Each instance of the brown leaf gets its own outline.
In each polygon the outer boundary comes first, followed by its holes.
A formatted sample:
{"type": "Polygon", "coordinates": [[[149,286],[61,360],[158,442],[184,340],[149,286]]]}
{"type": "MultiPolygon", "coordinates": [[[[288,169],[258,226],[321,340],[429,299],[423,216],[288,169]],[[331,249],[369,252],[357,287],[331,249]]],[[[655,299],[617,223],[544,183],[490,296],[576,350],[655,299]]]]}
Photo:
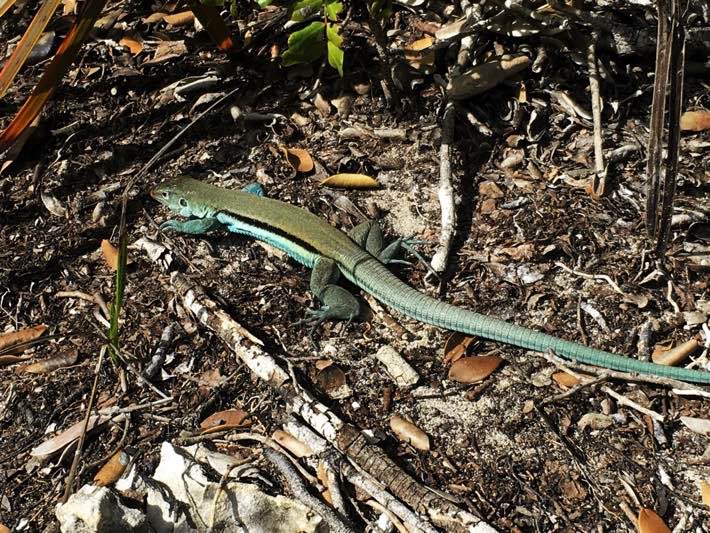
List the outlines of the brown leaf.
{"type": "Polygon", "coordinates": [[[552,374],[552,378],[561,388],[566,389],[572,388],[580,383],[580,380],[576,377],[563,371],[559,371],[552,374]]]}
{"type": "Polygon", "coordinates": [[[349,188],[375,188],[379,186],[379,183],[373,178],[364,174],[350,173],[340,173],[329,177],[319,182],[323,186],[349,188]]]}
{"type": "Polygon", "coordinates": [[[0,367],[13,364],[19,362],[25,361],[31,358],[31,355],[22,356],[10,355],[0,355],[0,367]]]}
{"type": "Polygon", "coordinates": [[[469,384],[478,382],[486,378],[496,370],[503,360],[497,356],[480,356],[476,357],[464,357],[453,363],[448,374],[449,379],[462,383],[469,384]]]}
{"type": "Polygon", "coordinates": [[[74,365],[78,358],[78,350],[74,348],[65,353],[27,365],[23,370],[27,373],[40,374],[49,373],[61,368],[74,365]]]}
{"type": "Polygon", "coordinates": [[[297,171],[303,173],[310,172],[314,167],[313,161],[307,150],[298,148],[290,148],[282,146],[279,146],[289,164],[297,171]]]}
{"type": "Polygon", "coordinates": [[[670,349],[662,345],[656,345],[652,354],[652,360],[657,364],[671,366],[676,365],[686,359],[699,348],[700,345],[696,339],[691,339],[675,347],[670,349]]]}
{"type": "Polygon", "coordinates": [[[36,326],[22,329],[17,331],[0,334],[0,352],[16,354],[22,353],[28,346],[18,347],[16,345],[26,344],[42,336],[48,329],[46,325],[38,325],[36,326]]]}
{"type": "Polygon", "coordinates": [[[702,131],[710,128],[710,111],[689,111],[682,114],[680,120],[680,128],[684,131],[702,131]]]}
{"type": "Polygon", "coordinates": [[[129,49],[132,55],[135,56],[139,54],[143,49],[143,44],[139,37],[132,36],[126,35],[119,40],[119,45],[123,46],[129,49]]]}
{"type": "Polygon", "coordinates": [[[641,508],[639,512],[638,523],[639,533],[669,533],[671,531],[661,518],[653,510],[645,508],[641,508]]]}
{"type": "Polygon", "coordinates": [[[425,36],[425,37],[417,40],[407,45],[404,49],[410,51],[421,51],[431,47],[433,44],[433,38],[430,36],[425,36]]]}
{"type": "Polygon", "coordinates": [[[174,58],[179,57],[187,53],[187,48],[183,40],[177,41],[161,41],[156,48],[153,58],[145,62],[146,65],[162,63],[174,58]]]}
{"type": "Polygon", "coordinates": [[[418,427],[411,422],[399,416],[396,415],[390,418],[390,428],[400,441],[406,442],[418,449],[424,451],[429,451],[430,447],[430,444],[428,435],[418,427]]]}
{"type": "MultiPolygon", "coordinates": [[[[84,421],[83,419],[67,429],[45,441],[30,451],[31,456],[40,457],[52,454],[62,449],[79,438],[82,432],[84,421]]],[[[87,427],[87,432],[104,423],[107,419],[94,414],[89,419],[87,427]]]]}
{"type": "Polygon", "coordinates": [[[710,482],[706,481],[702,481],[701,484],[701,491],[702,503],[705,505],[710,505],[710,482]]]}
{"type": "Polygon", "coordinates": [[[316,377],[316,380],[321,389],[327,393],[331,398],[338,399],[344,398],[349,396],[351,392],[347,384],[345,374],[342,369],[335,365],[329,365],[321,370],[316,377]]]}
{"type": "Polygon", "coordinates": [[[96,474],[93,479],[94,484],[102,487],[111,485],[120,478],[130,461],[130,457],[123,450],[119,450],[106,462],[96,474]]]}
{"type": "Polygon", "coordinates": [[[314,452],[309,446],[285,431],[277,430],[271,435],[274,440],[294,455],[299,458],[311,456],[314,452]]]}
{"type": "Polygon", "coordinates": [[[227,25],[218,8],[198,0],[189,0],[188,4],[198,20],[210,36],[213,41],[219,47],[221,51],[227,54],[233,54],[236,50],[236,44],[227,25]]]}
{"type": "MultiPolygon", "coordinates": [[[[0,533],[11,533],[11,531],[8,527],[1,523],[0,524],[0,533]]],[[[0,15],[1,17],[1,12],[0,15]]],[[[12,5],[11,3],[10,5],[12,5]]]]}
{"type": "Polygon", "coordinates": [[[204,430],[202,433],[208,433],[241,427],[248,427],[252,424],[248,419],[248,413],[240,409],[231,409],[217,412],[209,416],[200,423],[200,427],[204,430]]]}
{"type": "Polygon", "coordinates": [[[195,17],[192,11],[184,11],[177,13],[173,14],[164,16],[163,19],[165,22],[173,26],[182,26],[187,25],[193,22],[195,17]]]}
{"type": "Polygon", "coordinates": [[[475,337],[468,336],[459,332],[453,332],[448,338],[444,346],[444,353],[443,364],[447,365],[460,359],[466,354],[469,347],[475,339],[475,337]]]}
{"type": "Polygon", "coordinates": [[[532,62],[528,56],[524,55],[520,55],[507,59],[496,60],[476,66],[468,70],[457,77],[452,78],[447,87],[447,91],[450,97],[456,100],[466,99],[486,91],[492,88],[508,78],[516,74],[529,66],[532,62]]]}
{"type": "Polygon", "coordinates": [[[105,239],[101,241],[101,250],[103,254],[104,259],[107,264],[112,271],[116,271],[118,263],[118,249],[111,244],[108,240],[105,239]]]}
{"type": "Polygon", "coordinates": [[[150,15],[149,16],[142,19],[142,22],[146,24],[153,24],[162,21],[167,15],[166,13],[160,12],[155,12],[150,15]]]}

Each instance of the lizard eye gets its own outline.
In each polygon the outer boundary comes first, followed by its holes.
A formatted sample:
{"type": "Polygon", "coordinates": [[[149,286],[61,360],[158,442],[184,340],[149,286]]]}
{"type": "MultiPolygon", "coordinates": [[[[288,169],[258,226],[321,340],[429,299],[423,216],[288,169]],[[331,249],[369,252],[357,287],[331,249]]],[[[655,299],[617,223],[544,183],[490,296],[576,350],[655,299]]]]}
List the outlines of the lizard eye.
{"type": "Polygon", "coordinates": [[[169,197],[169,192],[165,191],[161,193],[163,194],[162,195],[164,199],[168,199],[169,197]]]}
{"type": "Polygon", "coordinates": [[[181,207],[186,208],[188,204],[185,198],[180,198],[178,203],[181,207]]]}

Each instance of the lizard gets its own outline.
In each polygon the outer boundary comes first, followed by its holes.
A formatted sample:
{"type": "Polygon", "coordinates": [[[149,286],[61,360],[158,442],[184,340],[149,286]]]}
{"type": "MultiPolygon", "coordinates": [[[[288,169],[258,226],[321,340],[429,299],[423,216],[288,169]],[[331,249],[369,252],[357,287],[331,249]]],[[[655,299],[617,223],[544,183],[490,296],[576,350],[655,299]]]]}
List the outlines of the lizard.
{"type": "Polygon", "coordinates": [[[710,385],[710,372],[656,364],[600,350],[475,312],[437,299],[417,290],[401,280],[387,268],[405,242],[401,237],[388,246],[383,247],[383,233],[378,223],[373,221],[364,222],[345,233],[309,211],[288,203],[265,197],[260,184],[251,184],[241,190],[224,189],[189,177],[182,177],[162,182],[151,191],[151,196],[171,210],[189,220],[168,220],[161,225],[161,229],[170,229],[187,234],[200,235],[219,228],[260,240],[281,250],[298,262],[311,269],[310,288],[323,305],[316,310],[309,310],[312,322],[319,323],[328,319],[351,320],[360,314],[360,300],[336,282],[342,276],[389,307],[416,320],[439,327],[540,352],[551,351],[559,357],[612,370],[656,376],[710,385]]]}

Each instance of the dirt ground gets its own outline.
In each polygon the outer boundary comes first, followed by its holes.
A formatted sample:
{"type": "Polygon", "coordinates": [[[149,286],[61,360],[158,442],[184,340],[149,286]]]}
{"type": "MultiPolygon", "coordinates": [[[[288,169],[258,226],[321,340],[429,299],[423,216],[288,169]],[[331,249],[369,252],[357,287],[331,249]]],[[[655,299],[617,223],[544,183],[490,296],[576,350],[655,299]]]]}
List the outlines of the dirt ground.
{"type": "MultiPolygon", "coordinates": [[[[357,17],[346,30],[346,72],[343,80],[331,69],[279,67],[267,42],[229,64],[201,30],[142,23],[159,6],[127,1],[109,7],[123,12],[113,29],[96,33],[42,115],[41,124],[18,159],[0,175],[0,326],[6,331],[45,324],[51,337],[28,352],[28,363],[64,356],[75,362],[45,373],[28,372],[26,362],[0,366],[0,523],[30,532],[58,528],[53,510],[63,493],[73,453],[58,453],[38,461],[29,451],[52,435],[83,419],[106,329],[96,304],[60,293],[73,290],[111,302],[115,278],[99,251],[103,238],[116,244],[123,186],[150,158],[207,107],[197,101],[203,94],[237,91],[226,105],[204,116],[131,191],[128,215],[129,243],[147,235],[173,249],[182,270],[276,355],[291,362],[303,385],[347,421],[380,437],[378,445],[403,469],[424,485],[445,493],[501,531],[636,531],[632,519],[641,507],[652,509],[670,526],[685,531],[709,531],[710,507],[702,504],[701,483],[710,483],[710,440],[685,426],[680,417],[709,418],[709,398],[681,395],[662,385],[609,380],[550,401],[564,390],[552,376],[560,370],[538,354],[478,338],[469,347],[469,355],[500,355],[505,363],[480,385],[462,385],[448,379],[443,357],[448,333],[393,312],[390,322],[375,308],[369,321],[325,324],[315,332],[316,349],[299,321],[317,302],[308,289],[309,271],[250,240],[220,231],[201,238],[160,233],[156,226],[172,216],[147,194],[152,186],[169,177],[188,175],[231,189],[259,180],[271,197],[299,205],[346,231],[367,218],[380,218],[389,238],[405,235],[429,241],[418,249],[427,258],[434,253],[440,229],[439,162],[443,93],[432,75],[413,72],[396,108],[387,105],[380,87],[376,48],[357,17]],[[416,387],[399,389],[373,356],[384,344],[394,347],[421,375],[416,387]],[[406,417],[431,436],[431,450],[425,453],[395,439],[388,425],[393,413],[406,417]],[[339,172],[358,172],[378,178],[379,190],[327,189],[318,180],[339,172]],[[323,388],[323,359],[344,372],[351,394],[332,400],[323,388]],[[283,155],[281,146],[305,148],[317,163],[314,172],[295,172],[283,155]],[[159,39],[185,40],[186,52],[151,63],[159,39]],[[116,43],[127,31],[142,31],[145,49],[136,57],[116,43]],[[176,96],[171,83],[212,76],[211,85],[176,96]],[[662,415],[662,423],[617,401],[608,389],[662,415]],[[320,75],[319,101],[309,93],[320,75]],[[248,113],[279,115],[263,121],[248,113]]],[[[457,106],[452,154],[458,217],[453,255],[441,287],[421,265],[392,269],[415,288],[460,306],[630,357],[640,356],[639,337],[650,331],[653,345],[685,342],[707,330],[710,296],[706,242],[692,242],[687,228],[710,217],[710,138],[703,132],[682,134],[675,218],[663,275],[656,275],[643,223],[645,150],[651,101],[653,54],[599,54],[610,76],[602,83],[605,152],[628,147],[610,166],[606,196],[595,202],[584,187],[594,164],[592,121],[574,115],[554,96],[561,90],[589,109],[588,78],[568,54],[552,46],[541,71],[528,70],[457,106]]],[[[163,375],[152,383],[174,400],[156,412],[132,412],[127,428],[109,427],[87,440],[77,479],[78,487],[90,481],[108,454],[120,446],[134,448],[140,468],[154,469],[162,442],[199,434],[199,423],[215,411],[237,407],[249,413],[252,432],[271,435],[286,417],[278,394],[251,376],[227,346],[186,312],[165,274],[139,250],[131,249],[120,343],[138,370],[150,360],[166,325],[177,324],[163,375]]],[[[102,405],[128,406],[157,399],[153,390],[107,359],[99,373],[98,390],[102,405]]],[[[38,79],[44,63],[26,67],[0,106],[0,126],[6,126],[38,79]]],[[[438,18],[401,9],[388,37],[398,46],[422,37],[421,22],[438,18]]],[[[685,109],[710,108],[708,73],[686,76],[685,109]]],[[[0,18],[0,56],[28,22],[33,10],[28,7],[0,18]]],[[[476,46],[513,52],[540,42],[483,33],[476,46]]],[[[641,7],[633,7],[631,25],[643,22],[641,7]]],[[[243,444],[263,468],[257,445],[243,444]]],[[[360,527],[377,517],[363,507],[360,527]]],[[[263,20],[252,14],[246,19],[258,29],[263,20]]],[[[59,35],[67,25],[56,20],[59,35]]]]}

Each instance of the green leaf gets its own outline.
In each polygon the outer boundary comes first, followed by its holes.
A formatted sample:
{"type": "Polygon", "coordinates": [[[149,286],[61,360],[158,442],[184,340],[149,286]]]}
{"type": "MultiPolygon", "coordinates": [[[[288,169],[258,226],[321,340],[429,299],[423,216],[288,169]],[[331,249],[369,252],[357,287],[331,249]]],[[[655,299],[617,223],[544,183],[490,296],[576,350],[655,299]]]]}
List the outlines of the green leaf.
{"type": "Polygon", "coordinates": [[[269,6],[272,2],[274,0],[257,0],[257,2],[261,8],[263,8],[269,6]]]}
{"type": "Polygon", "coordinates": [[[328,57],[329,64],[338,71],[340,76],[343,77],[343,73],[344,53],[340,46],[343,40],[339,33],[339,25],[333,24],[328,24],[326,28],[328,57]]]}
{"type": "Polygon", "coordinates": [[[291,8],[291,20],[298,22],[302,21],[320,11],[323,5],[323,0],[299,0],[293,4],[291,8]]]}
{"type": "Polygon", "coordinates": [[[317,21],[310,24],[304,28],[291,34],[288,40],[288,49],[282,54],[283,66],[289,66],[300,63],[309,63],[318,59],[324,54],[324,22],[317,21]]]}
{"type": "Polygon", "coordinates": [[[326,0],[325,7],[326,14],[329,19],[333,21],[337,20],[337,16],[342,12],[343,8],[343,3],[339,1],[330,1],[326,0]]]}

